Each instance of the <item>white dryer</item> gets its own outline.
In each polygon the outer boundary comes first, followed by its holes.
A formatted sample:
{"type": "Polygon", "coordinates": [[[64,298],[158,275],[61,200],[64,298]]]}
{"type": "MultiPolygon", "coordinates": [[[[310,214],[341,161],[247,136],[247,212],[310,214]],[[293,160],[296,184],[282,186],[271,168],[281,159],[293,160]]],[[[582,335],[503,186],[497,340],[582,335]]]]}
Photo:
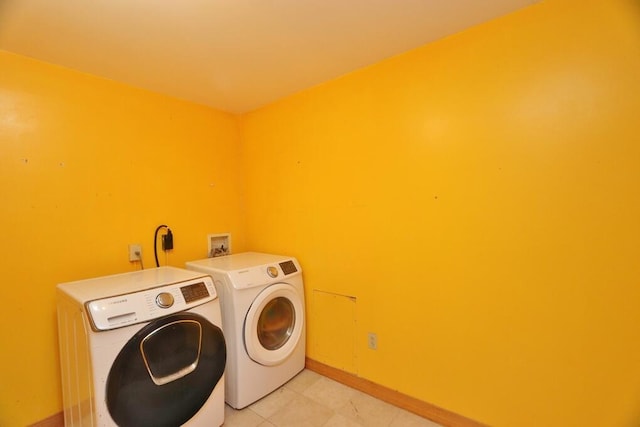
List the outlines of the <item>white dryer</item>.
{"type": "Polygon", "coordinates": [[[61,284],[57,288],[57,304],[65,426],[190,426],[220,426],[224,420],[224,372],[226,361],[226,347],[221,325],[221,314],[219,300],[211,278],[203,274],[171,267],[162,267],[61,284]]]}
{"type": "Polygon", "coordinates": [[[275,390],[305,368],[305,319],[304,292],[301,267],[295,258],[284,256],[248,252],[187,262],[187,269],[203,272],[211,275],[221,300],[223,322],[229,355],[227,364],[225,400],[231,406],[240,410],[275,390]]]}

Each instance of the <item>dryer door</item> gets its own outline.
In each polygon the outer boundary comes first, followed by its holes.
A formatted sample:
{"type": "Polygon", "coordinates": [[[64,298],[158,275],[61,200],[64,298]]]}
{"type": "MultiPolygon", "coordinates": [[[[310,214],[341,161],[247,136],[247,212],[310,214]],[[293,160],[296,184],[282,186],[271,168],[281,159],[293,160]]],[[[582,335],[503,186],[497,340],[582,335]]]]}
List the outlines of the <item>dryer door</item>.
{"type": "Polygon", "coordinates": [[[268,366],[276,365],[284,361],[295,349],[300,339],[304,326],[304,307],[301,299],[293,286],[283,283],[279,283],[270,286],[261,292],[254,300],[246,316],[244,326],[244,337],[245,347],[249,355],[255,362],[268,366]]]}
{"type": "Polygon", "coordinates": [[[226,358],[226,349],[222,330],[200,315],[185,313],[162,318],[148,324],[131,338],[117,356],[110,370],[106,386],[106,404],[112,419],[121,427],[153,427],[182,425],[195,415],[205,403],[224,373],[226,358]]]}

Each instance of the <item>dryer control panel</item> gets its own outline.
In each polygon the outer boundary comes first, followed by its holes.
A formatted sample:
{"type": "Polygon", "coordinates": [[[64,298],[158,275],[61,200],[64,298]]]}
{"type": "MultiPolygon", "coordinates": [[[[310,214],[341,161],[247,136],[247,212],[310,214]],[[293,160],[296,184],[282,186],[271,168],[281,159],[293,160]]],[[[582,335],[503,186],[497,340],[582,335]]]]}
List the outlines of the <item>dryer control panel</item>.
{"type": "Polygon", "coordinates": [[[193,280],[156,287],[128,294],[110,297],[91,301],[85,304],[92,328],[96,331],[105,331],[148,321],[171,314],[189,309],[217,298],[216,290],[210,277],[202,277],[193,280]]]}
{"type": "Polygon", "coordinates": [[[292,275],[301,272],[293,260],[288,260],[276,263],[229,271],[227,273],[231,280],[232,286],[237,289],[251,288],[257,286],[264,286],[265,284],[272,283],[277,280],[284,279],[292,275]]]}

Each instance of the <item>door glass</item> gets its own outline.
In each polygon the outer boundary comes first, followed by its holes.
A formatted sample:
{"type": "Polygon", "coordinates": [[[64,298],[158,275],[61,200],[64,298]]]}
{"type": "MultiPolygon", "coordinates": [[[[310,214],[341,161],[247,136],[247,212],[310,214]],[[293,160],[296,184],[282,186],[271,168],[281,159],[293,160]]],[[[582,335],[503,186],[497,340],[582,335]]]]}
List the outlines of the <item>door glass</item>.
{"type": "Polygon", "coordinates": [[[282,347],[289,339],[293,331],[295,323],[295,310],[293,305],[286,297],[277,297],[270,301],[262,311],[258,320],[257,329],[258,338],[262,346],[268,350],[276,350],[282,347]]]}
{"type": "Polygon", "coordinates": [[[191,372],[196,368],[200,354],[202,331],[200,323],[192,320],[182,320],[170,323],[159,328],[143,339],[140,348],[146,366],[152,379],[158,386],[174,380],[191,372]]]}

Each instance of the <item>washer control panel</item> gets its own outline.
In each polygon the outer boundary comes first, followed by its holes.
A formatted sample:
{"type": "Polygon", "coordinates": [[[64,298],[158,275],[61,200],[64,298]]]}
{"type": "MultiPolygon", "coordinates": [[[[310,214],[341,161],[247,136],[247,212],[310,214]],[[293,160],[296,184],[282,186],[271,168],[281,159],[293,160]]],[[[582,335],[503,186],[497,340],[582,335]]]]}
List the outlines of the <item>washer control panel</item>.
{"type": "Polygon", "coordinates": [[[95,300],[85,304],[93,329],[97,331],[103,331],[122,327],[152,320],[156,318],[186,310],[205,303],[217,298],[217,294],[211,278],[206,276],[196,279],[152,288],[133,293],[95,300]]]}

